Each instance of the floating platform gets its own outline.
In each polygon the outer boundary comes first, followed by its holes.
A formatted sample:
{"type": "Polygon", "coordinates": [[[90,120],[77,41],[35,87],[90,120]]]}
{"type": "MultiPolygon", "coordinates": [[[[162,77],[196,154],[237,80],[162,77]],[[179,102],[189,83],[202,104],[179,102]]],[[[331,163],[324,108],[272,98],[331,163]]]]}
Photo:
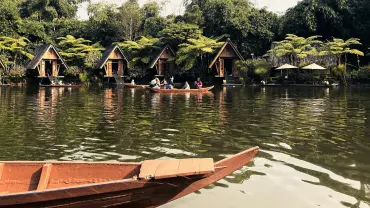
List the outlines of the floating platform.
{"type": "Polygon", "coordinates": [[[228,87],[241,87],[245,85],[242,84],[238,84],[228,83],[230,84],[227,83],[225,84],[224,84],[221,86],[228,87]]]}

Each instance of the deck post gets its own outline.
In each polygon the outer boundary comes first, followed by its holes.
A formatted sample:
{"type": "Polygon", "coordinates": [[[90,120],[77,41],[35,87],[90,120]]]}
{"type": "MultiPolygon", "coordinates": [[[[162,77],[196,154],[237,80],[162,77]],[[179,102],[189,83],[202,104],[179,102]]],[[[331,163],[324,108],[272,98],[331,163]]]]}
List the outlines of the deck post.
{"type": "Polygon", "coordinates": [[[37,191],[44,190],[47,188],[49,182],[51,170],[52,170],[52,164],[45,164],[42,168],[42,170],[39,182],[37,189],[37,191]]]}

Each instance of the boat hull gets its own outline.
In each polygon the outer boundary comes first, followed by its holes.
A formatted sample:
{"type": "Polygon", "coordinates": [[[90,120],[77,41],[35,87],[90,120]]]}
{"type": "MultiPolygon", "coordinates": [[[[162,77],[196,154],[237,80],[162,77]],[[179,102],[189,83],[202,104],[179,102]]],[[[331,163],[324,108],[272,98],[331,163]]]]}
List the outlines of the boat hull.
{"type": "Polygon", "coordinates": [[[200,89],[159,89],[147,88],[153,93],[206,93],[213,89],[215,87],[213,86],[209,87],[200,89]]]}
{"type": "Polygon", "coordinates": [[[40,87],[51,88],[83,88],[87,86],[83,85],[40,85],[40,87]]]}
{"type": "Polygon", "coordinates": [[[136,85],[125,83],[123,85],[128,88],[135,88],[144,89],[150,86],[148,85],[136,85]]]}
{"type": "MultiPolygon", "coordinates": [[[[253,159],[259,148],[255,147],[220,161],[214,164],[215,168],[215,172],[202,175],[195,175],[183,177],[178,177],[162,179],[143,179],[139,180],[135,178],[125,179],[116,181],[71,187],[46,190],[25,192],[21,193],[0,195],[0,206],[27,207],[156,207],[177,199],[201,189],[219,180],[241,168],[253,159]]],[[[119,169],[130,174],[136,174],[137,169],[140,167],[140,163],[136,164],[128,164],[129,168],[119,169]]],[[[85,165],[94,165],[94,163],[84,164],[85,165]]],[[[113,169],[106,174],[111,174],[113,169]]]]}

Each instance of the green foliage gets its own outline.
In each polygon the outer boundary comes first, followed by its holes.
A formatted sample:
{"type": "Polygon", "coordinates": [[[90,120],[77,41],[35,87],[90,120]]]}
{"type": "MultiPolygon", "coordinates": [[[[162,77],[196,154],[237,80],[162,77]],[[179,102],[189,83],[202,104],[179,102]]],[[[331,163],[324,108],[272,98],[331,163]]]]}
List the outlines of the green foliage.
{"type": "Polygon", "coordinates": [[[3,37],[0,37],[0,50],[1,50],[10,54],[13,59],[12,64],[16,65],[18,61],[23,62],[24,58],[32,59],[33,55],[27,51],[27,46],[30,41],[27,38],[23,37],[12,38],[14,37],[1,36],[3,37]]]}
{"type": "Polygon", "coordinates": [[[7,82],[14,83],[19,83],[23,81],[24,81],[25,77],[25,72],[24,67],[19,65],[16,65],[12,67],[7,71],[6,70],[5,74],[7,77],[7,82]]]}
{"type": "Polygon", "coordinates": [[[202,34],[202,32],[199,27],[200,26],[179,22],[181,23],[176,23],[168,25],[165,29],[160,32],[161,41],[164,43],[172,45],[171,46],[171,47],[176,48],[181,44],[185,43],[190,39],[195,39],[199,38],[202,34]]]}
{"type": "Polygon", "coordinates": [[[188,39],[188,43],[184,43],[178,46],[180,47],[177,53],[176,62],[177,66],[178,65],[184,64],[185,68],[185,70],[188,70],[192,68],[197,62],[198,58],[200,58],[202,62],[198,66],[198,68],[204,69],[206,68],[205,64],[203,60],[204,60],[205,55],[214,53],[214,50],[221,47],[224,43],[225,42],[218,42],[218,39],[216,39],[208,38],[204,36],[201,36],[197,39],[191,39],[193,38],[188,39]]]}
{"type": "Polygon", "coordinates": [[[346,68],[344,64],[341,64],[337,66],[332,69],[332,71],[333,75],[339,78],[343,78],[347,75],[346,68]]]}
{"type": "Polygon", "coordinates": [[[84,73],[79,73],[79,78],[82,83],[89,85],[89,75],[87,71],[82,72],[84,73]]]}
{"type": "Polygon", "coordinates": [[[60,53],[67,61],[73,65],[84,65],[88,67],[93,66],[89,63],[91,57],[86,58],[87,54],[98,56],[99,52],[105,49],[98,44],[100,43],[96,43],[89,45],[88,44],[92,42],[83,38],[76,38],[70,35],[68,35],[65,37],[56,38],[60,41],[58,45],[63,49],[60,53]]]}
{"type": "Polygon", "coordinates": [[[341,39],[347,39],[351,37],[356,37],[362,40],[363,45],[358,45],[356,48],[362,51],[366,50],[370,45],[370,35],[369,37],[370,19],[368,18],[368,14],[370,7],[370,1],[366,0],[334,0],[304,0],[299,2],[296,6],[288,10],[281,20],[279,35],[282,36],[287,33],[293,33],[302,36],[309,36],[315,34],[320,34],[325,39],[330,39],[333,37],[337,37],[341,39]]]}
{"type": "Polygon", "coordinates": [[[236,62],[236,66],[241,70],[242,74],[244,77],[248,77],[257,80],[266,80],[269,74],[269,70],[271,69],[271,65],[267,60],[263,59],[258,59],[254,60],[248,60],[244,61],[240,60],[236,62]]]}
{"type": "Polygon", "coordinates": [[[129,63],[130,67],[134,67],[136,65],[142,65],[140,66],[146,65],[150,62],[152,57],[153,57],[153,52],[159,48],[155,45],[159,42],[159,38],[154,38],[146,37],[142,36],[138,41],[125,41],[122,43],[118,43],[120,47],[122,47],[123,50],[128,52],[132,58],[131,62],[129,63]]]}
{"type": "Polygon", "coordinates": [[[273,49],[269,50],[265,56],[273,57],[275,56],[278,58],[284,57],[288,59],[290,64],[296,65],[300,65],[301,61],[310,56],[317,56],[319,53],[317,48],[321,46],[322,42],[317,40],[321,36],[312,36],[307,38],[301,37],[291,34],[287,34],[285,40],[277,42],[274,42],[275,46],[273,49]]]}
{"type": "Polygon", "coordinates": [[[89,51],[84,58],[84,63],[85,67],[90,68],[95,68],[100,60],[102,59],[102,53],[99,51],[89,51]]]}
{"type": "Polygon", "coordinates": [[[370,80],[370,66],[364,66],[359,69],[360,70],[355,70],[351,71],[351,78],[354,80],[360,81],[364,81],[369,82],[370,80]]]}
{"type": "Polygon", "coordinates": [[[79,76],[82,72],[83,71],[80,67],[76,66],[69,66],[67,70],[65,70],[64,74],[67,76],[74,76],[72,77],[79,76]]]}

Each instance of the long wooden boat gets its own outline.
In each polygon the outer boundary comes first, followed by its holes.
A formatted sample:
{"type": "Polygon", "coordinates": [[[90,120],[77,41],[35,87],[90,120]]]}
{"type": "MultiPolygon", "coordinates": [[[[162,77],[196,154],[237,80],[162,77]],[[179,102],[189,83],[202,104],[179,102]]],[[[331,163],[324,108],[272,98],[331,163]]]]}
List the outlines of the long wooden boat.
{"type": "Polygon", "coordinates": [[[58,85],[60,84],[56,85],[42,85],[41,83],[40,87],[55,88],[80,88],[87,87],[83,84],[77,85],[58,85]]]}
{"type": "Polygon", "coordinates": [[[146,88],[150,86],[148,85],[139,85],[127,83],[123,83],[124,86],[128,88],[141,88],[145,89],[146,88]]]}
{"type": "Polygon", "coordinates": [[[154,93],[206,93],[214,88],[214,86],[212,86],[210,87],[198,89],[160,89],[150,88],[148,87],[149,90],[154,93]]]}
{"type": "Polygon", "coordinates": [[[259,148],[255,147],[215,163],[210,158],[202,159],[158,160],[147,160],[140,163],[95,163],[73,162],[0,162],[0,206],[25,207],[136,207],[156,207],[177,199],[203,188],[221,179],[239,169],[253,159],[259,148]]]}

